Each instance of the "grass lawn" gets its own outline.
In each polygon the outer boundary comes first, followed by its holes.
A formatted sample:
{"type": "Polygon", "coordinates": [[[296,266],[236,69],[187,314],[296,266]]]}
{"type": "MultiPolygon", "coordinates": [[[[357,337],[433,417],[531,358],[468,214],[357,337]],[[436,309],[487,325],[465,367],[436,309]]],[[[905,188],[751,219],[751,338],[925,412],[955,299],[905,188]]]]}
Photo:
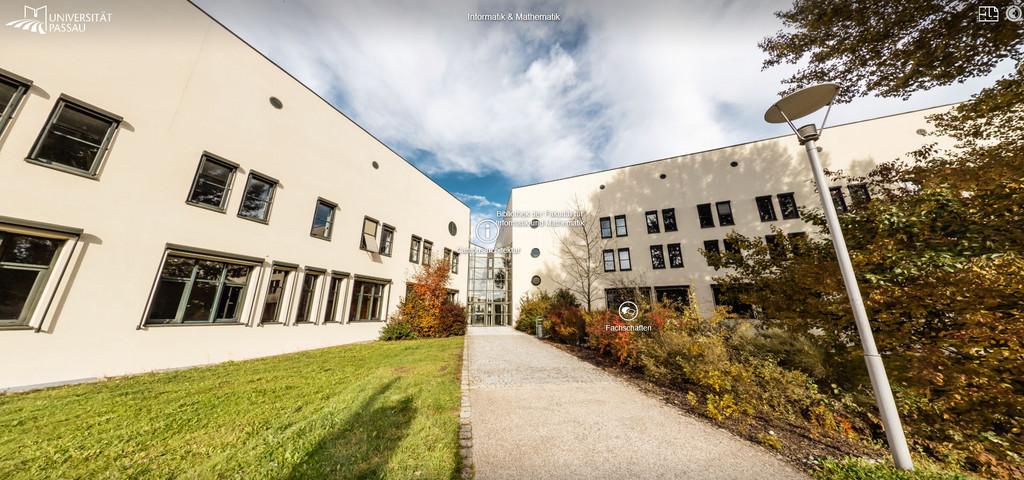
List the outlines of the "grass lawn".
{"type": "Polygon", "coordinates": [[[456,477],[459,463],[457,442],[462,336],[454,338],[345,346],[173,372],[134,376],[93,384],[78,385],[0,397],[0,478],[289,478],[413,478],[436,479],[456,477]]]}

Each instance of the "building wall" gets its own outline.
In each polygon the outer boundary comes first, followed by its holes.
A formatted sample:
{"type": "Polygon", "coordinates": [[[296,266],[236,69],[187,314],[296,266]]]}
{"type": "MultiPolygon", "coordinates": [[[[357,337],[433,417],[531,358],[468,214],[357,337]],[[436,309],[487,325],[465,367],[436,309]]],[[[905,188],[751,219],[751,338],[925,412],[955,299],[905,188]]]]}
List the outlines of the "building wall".
{"type": "MultiPolygon", "coordinates": [[[[31,87],[0,138],[0,215],[10,225],[40,222],[80,230],[73,252],[64,251],[68,267],[52,275],[34,329],[0,330],[0,388],[140,372],[277,354],[376,338],[381,323],[257,326],[271,263],[276,261],[391,280],[386,303],[394,311],[414,265],[408,261],[411,234],[433,241],[433,258],[440,258],[444,248],[459,250],[468,247],[469,209],[374,138],[188,2],[118,2],[110,24],[92,25],[83,33],[39,35],[9,28],[0,28],[0,68],[33,81],[31,87]],[[240,325],[139,328],[168,243],[262,259],[248,287],[240,325]],[[96,178],[86,178],[25,161],[59,96],[67,95],[123,117],[96,178]],[[239,164],[225,214],[185,204],[202,152],[207,151],[239,164]],[[236,216],[248,173],[252,169],[280,180],[268,225],[236,216]],[[358,249],[364,214],[397,227],[392,258],[358,249]],[[331,241],[309,236],[317,197],[338,203],[331,241]],[[278,111],[267,98],[277,96],[285,105],[278,111]],[[457,225],[457,235],[449,234],[449,221],[457,225]]],[[[468,269],[461,266],[451,283],[464,303],[468,269]]],[[[73,2],[49,2],[50,11],[82,9],[73,2]]],[[[315,306],[323,310],[322,281],[315,306]]]]}
{"type": "MultiPolygon", "coordinates": [[[[809,225],[798,219],[782,220],[776,195],[793,191],[798,206],[820,206],[804,149],[792,135],[755,142],[532,185],[514,188],[509,199],[509,210],[519,213],[570,210],[575,198],[599,217],[626,214],[628,236],[602,240],[606,248],[630,248],[632,271],[603,274],[599,283],[600,290],[618,283],[651,286],[688,285],[704,312],[713,310],[711,287],[714,276],[724,273],[710,268],[699,251],[705,240],[721,240],[733,230],[745,235],[768,235],[774,225],[785,232],[812,232],[809,225]],[[700,228],[696,205],[730,200],[736,225],[721,227],[715,214],[715,228],[700,228]],[[682,243],[684,268],[652,269],[649,248],[653,244],[682,243]],[[771,194],[778,221],[761,222],[754,197],[771,194]],[[665,232],[660,212],[664,208],[675,208],[678,232],[665,232]],[[662,233],[648,234],[644,212],[658,209],[662,233]]],[[[895,159],[935,139],[921,136],[917,131],[927,127],[925,117],[949,108],[947,106],[826,128],[819,143],[824,168],[863,175],[879,163],[895,159]]],[[[502,238],[505,245],[514,246],[512,295],[514,318],[518,318],[518,301],[524,294],[541,290],[553,291],[565,280],[558,238],[566,233],[565,227],[546,227],[544,216],[536,216],[541,224],[538,228],[503,225],[502,238]],[[540,286],[530,285],[534,275],[541,277],[540,286]],[[534,248],[540,249],[541,255],[534,259],[529,252],[534,248]]],[[[844,186],[843,191],[849,203],[849,193],[844,186]]],[[[596,306],[605,307],[602,297],[596,306]]],[[[529,222],[529,217],[514,219],[529,222]]]]}

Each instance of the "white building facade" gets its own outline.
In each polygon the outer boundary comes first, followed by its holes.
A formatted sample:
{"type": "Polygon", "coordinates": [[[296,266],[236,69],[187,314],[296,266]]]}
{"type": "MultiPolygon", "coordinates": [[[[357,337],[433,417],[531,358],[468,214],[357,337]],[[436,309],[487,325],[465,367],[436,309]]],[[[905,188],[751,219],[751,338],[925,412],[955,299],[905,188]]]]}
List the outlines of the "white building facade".
{"type": "MultiPolygon", "coordinates": [[[[519,318],[519,300],[527,293],[550,292],[575,280],[566,276],[566,261],[560,253],[561,239],[568,234],[563,215],[574,210],[576,202],[597,220],[600,265],[595,308],[617,309],[628,294],[622,286],[638,286],[647,298],[696,299],[702,312],[710,313],[718,303],[726,304],[713,278],[727,272],[710,267],[700,250],[723,251],[732,247],[723,240],[732,231],[773,241],[773,226],[790,236],[817,234],[800,218],[798,207],[821,206],[806,155],[794,136],[789,135],[514,188],[507,203],[510,214],[498,238],[498,245],[514,250],[511,278],[512,318],[519,318]]],[[[880,163],[896,159],[937,139],[924,136],[927,116],[949,109],[945,106],[826,128],[819,143],[823,167],[859,177],[880,163]]],[[[841,211],[871,199],[866,184],[832,184],[832,196],[841,211]]]]}
{"type": "MultiPolygon", "coordinates": [[[[333,107],[188,2],[119,2],[108,24],[89,25],[85,32],[46,33],[0,28],[0,302],[0,390],[11,389],[250,358],[373,339],[404,293],[406,280],[422,265],[448,254],[456,300],[466,303],[467,267],[458,254],[469,246],[470,209],[333,107]]],[[[79,9],[75,2],[49,2],[50,11],[79,9]]]]}

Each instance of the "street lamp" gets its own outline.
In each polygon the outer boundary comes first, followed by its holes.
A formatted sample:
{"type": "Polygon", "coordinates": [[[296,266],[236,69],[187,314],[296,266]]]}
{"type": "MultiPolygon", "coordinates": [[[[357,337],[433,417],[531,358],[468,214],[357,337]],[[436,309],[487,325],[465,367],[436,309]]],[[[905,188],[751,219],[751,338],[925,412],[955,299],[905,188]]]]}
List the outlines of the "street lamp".
{"type": "Polygon", "coordinates": [[[830,110],[839,88],[836,84],[824,83],[799,90],[777,101],[766,111],[764,118],[767,123],[786,123],[794,131],[801,145],[805,146],[833,243],[863,349],[863,353],[890,450],[897,467],[904,470],[913,470],[913,465],[895,402],[882,360],[877,350],[843,234],[818,155],[816,143],[822,132],[812,123],[796,128],[792,121],[807,116],[827,106],[821,129],[823,130],[830,110]]]}

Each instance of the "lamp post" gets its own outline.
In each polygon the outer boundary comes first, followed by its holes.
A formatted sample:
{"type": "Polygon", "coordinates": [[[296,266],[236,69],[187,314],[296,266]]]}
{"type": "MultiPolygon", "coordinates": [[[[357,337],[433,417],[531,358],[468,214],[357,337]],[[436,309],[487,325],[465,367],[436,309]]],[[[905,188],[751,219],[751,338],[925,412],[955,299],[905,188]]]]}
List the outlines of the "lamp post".
{"type": "Polygon", "coordinates": [[[891,454],[897,467],[904,470],[913,470],[913,465],[891,388],[886,375],[883,363],[876,346],[845,241],[818,154],[816,142],[821,136],[820,130],[812,123],[798,128],[793,125],[792,121],[806,116],[828,106],[822,125],[823,129],[839,87],[835,84],[825,83],[801,89],[777,101],[766,112],[764,118],[767,123],[787,123],[805,148],[818,190],[837,258],[853,313],[871,383],[891,454]]]}

